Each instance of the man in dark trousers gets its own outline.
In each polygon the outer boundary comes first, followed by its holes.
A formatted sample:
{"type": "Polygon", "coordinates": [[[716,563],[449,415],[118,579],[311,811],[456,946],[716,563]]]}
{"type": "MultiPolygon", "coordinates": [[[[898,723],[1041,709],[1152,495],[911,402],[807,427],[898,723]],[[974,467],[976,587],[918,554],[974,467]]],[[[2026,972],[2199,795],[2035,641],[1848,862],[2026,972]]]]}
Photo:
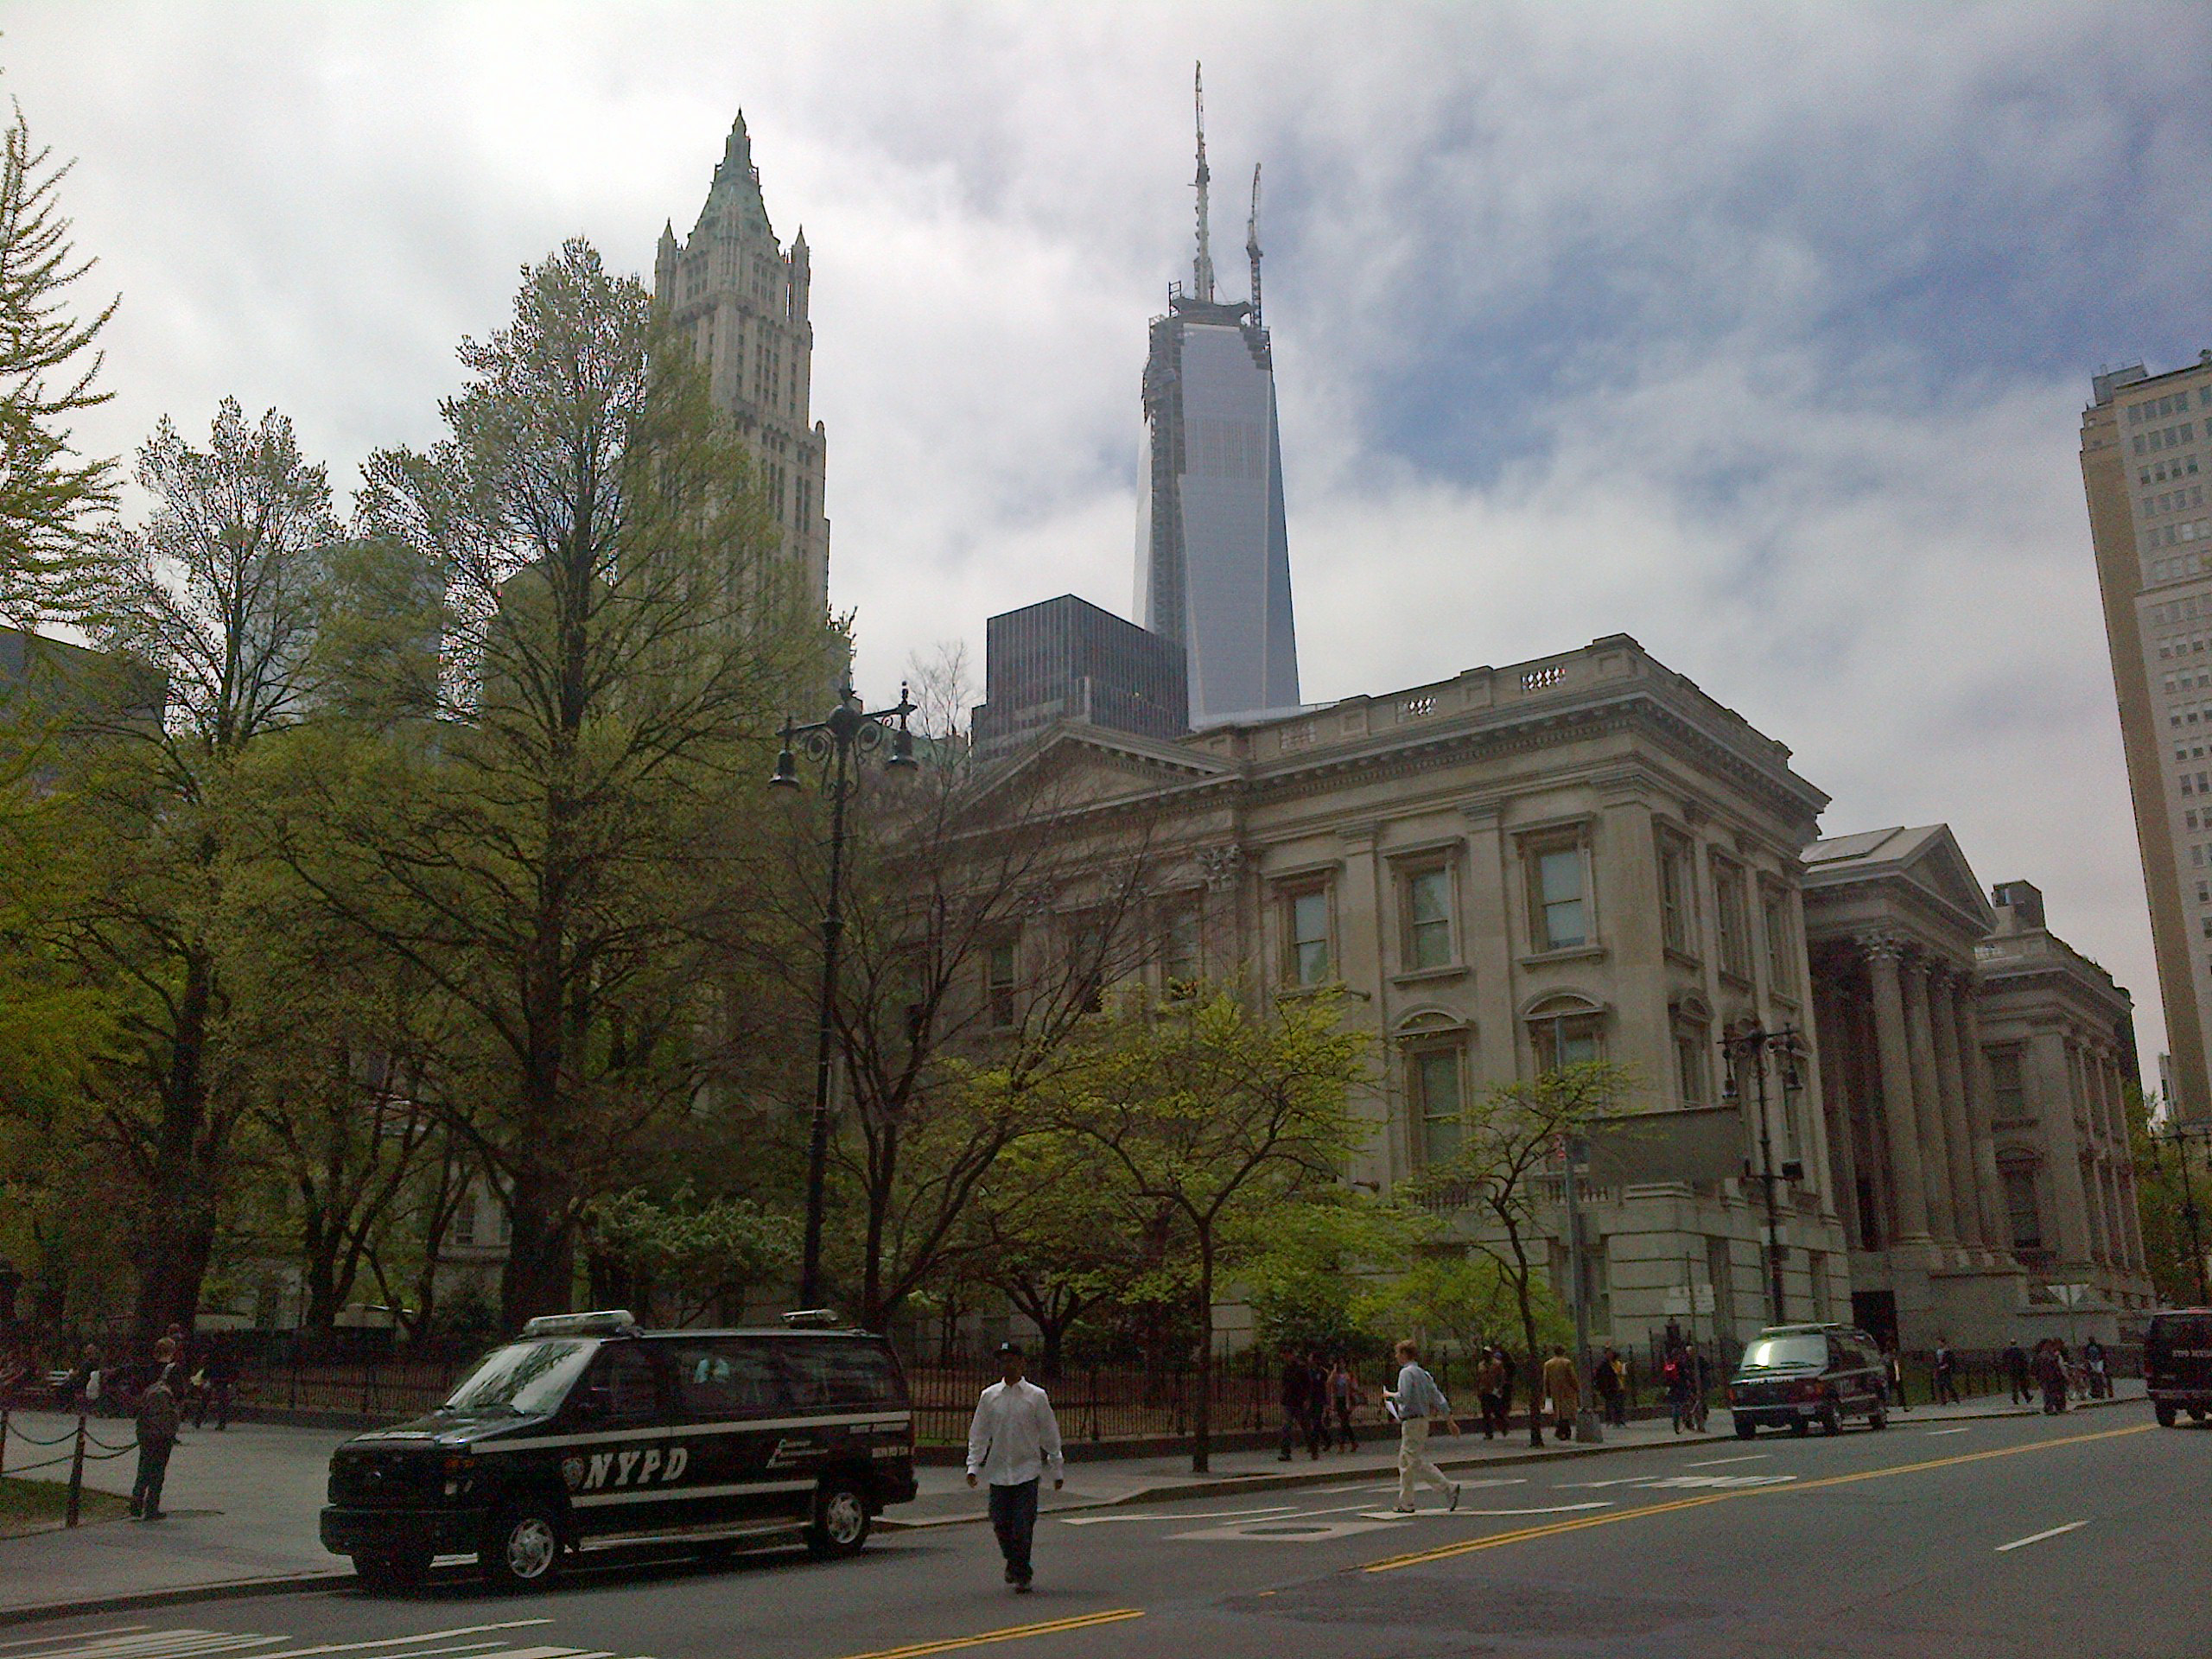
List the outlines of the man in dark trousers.
{"type": "Polygon", "coordinates": [[[2012,1404],[2031,1403],[2033,1397],[2031,1384],[2029,1356],[2015,1337],[2003,1351],[2002,1361],[2007,1375],[2012,1404]]]}
{"type": "Polygon", "coordinates": [[[139,1458],[129,1510],[132,1517],[150,1521],[162,1518],[162,1500],[167,1465],[177,1439],[182,1414],[175,1393],[174,1367],[166,1367],[140,1396],[137,1414],[139,1458]]]}
{"type": "Polygon", "coordinates": [[[973,1489],[982,1478],[989,1483],[989,1515],[1005,1563],[1005,1579],[1020,1594],[1030,1592],[1033,1576],[1032,1548],[1042,1474],[1049,1466],[1056,1491],[1064,1486],[1064,1457],[1058,1427],[1046,1391],[1024,1379],[1024,1357],[1019,1345],[1007,1341],[998,1347],[1003,1380],[983,1389],[970,1426],[966,1461],[966,1483],[973,1489]]]}
{"type": "Polygon", "coordinates": [[[1286,1349],[1280,1358],[1279,1402],[1282,1415],[1279,1454],[1279,1461],[1292,1461],[1294,1446],[1301,1438],[1312,1440],[1311,1421],[1313,1409],[1311,1368],[1304,1356],[1286,1349]]]}
{"type": "Polygon", "coordinates": [[[1940,1338],[1933,1357],[1933,1389],[1936,1405],[1961,1403],[1955,1379],[1956,1357],[1948,1347],[1947,1339],[1940,1338]]]}

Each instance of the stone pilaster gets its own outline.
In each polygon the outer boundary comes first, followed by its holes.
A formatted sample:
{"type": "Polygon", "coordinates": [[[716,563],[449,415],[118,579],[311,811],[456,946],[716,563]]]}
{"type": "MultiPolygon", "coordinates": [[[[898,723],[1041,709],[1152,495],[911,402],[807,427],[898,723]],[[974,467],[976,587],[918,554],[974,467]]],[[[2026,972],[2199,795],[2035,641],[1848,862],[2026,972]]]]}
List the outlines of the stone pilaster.
{"type": "Polygon", "coordinates": [[[2000,1174],[1996,1159],[1986,1058],[1980,1036],[1978,988],[1971,976],[1961,976],[1954,986],[1961,1054],[1961,1066],[1973,1147],[1974,1173],[1985,1240],[1992,1248],[2009,1253],[2012,1241],[2000,1174]]]}
{"type": "Polygon", "coordinates": [[[1922,1171],[1914,1084],[1901,976],[1901,948],[1892,941],[1877,938],[1863,946],[1872,985],[1877,1041],[1880,1058],[1884,1114],[1899,1241],[1925,1243],[1930,1240],[1930,1222],[1922,1171]]]}
{"type": "Polygon", "coordinates": [[[1937,969],[1929,976],[1931,1028],[1941,1096],[1946,1165],[1954,1202],[1954,1221],[1960,1244],[1978,1251],[1986,1246],[1974,1166],[1973,1134],[1968,1117],[1954,988],[1956,976],[1951,969],[1937,969]]]}
{"type": "Polygon", "coordinates": [[[1929,984],[1930,968],[1925,958],[1913,958],[1905,963],[1902,988],[1915,1106],[1916,1140],[1931,1234],[1939,1243],[1955,1243],[1958,1239],[1945,1141],[1942,1104],[1929,1018],[1929,984]]]}

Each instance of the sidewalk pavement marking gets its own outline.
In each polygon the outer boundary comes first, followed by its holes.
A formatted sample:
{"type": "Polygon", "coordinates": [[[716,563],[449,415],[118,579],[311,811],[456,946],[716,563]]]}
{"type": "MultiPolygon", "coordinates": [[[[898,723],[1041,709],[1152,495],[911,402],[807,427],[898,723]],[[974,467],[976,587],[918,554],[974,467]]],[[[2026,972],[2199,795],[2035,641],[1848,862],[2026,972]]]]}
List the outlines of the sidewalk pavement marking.
{"type": "Polygon", "coordinates": [[[1754,1453],[1691,1462],[1682,1465],[1687,1468],[1703,1468],[1755,1460],[1764,1460],[1770,1458],[1772,1453],[1754,1453]]]}
{"type": "Polygon", "coordinates": [[[1211,1511],[1192,1514],[1178,1514],[1163,1511],[1151,1514],[1052,1517],[1061,1524],[1084,1526],[1101,1524],[1144,1522],[1177,1522],[1197,1520],[1220,1520],[1290,1514],[1296,1509],[1296,1505],[1281,1505],[1260,1509],[1230,1511],[1211,1511]]]}
{"type": "Polygon", "coordinates": [[[416,1634],[346,1643],[332,1643],[289,1649],[280,1654],[257,1655],[254,1659],[307,1659],[309,1656],[410,1645],[457,1637],[548,1625],[554,1622],[550,1617],[446,1629],[416,1634]]]}
{"type": "Polygon", "coordinates": [[[849,1656],[849,1659],[922,1659],[924,1656],[955,1651],[965,1648],[1074,1630],[1143,1617],[1143,1609],[1125,1608],[928,1642],[849,1656]]]}
{"type": "Polygon", "coordinates": [[[2006,1553],[2030,1545],[2072,1532],[2087,1525],[2087,1519],[2052,1528],[1996,1547],[1996,1553],[2006,1553]]]}
{"type": "Polygon", "coordinates": [[[124,1634],[112,1640],[87,1636],[44,1638],[50,1644],[35,1654],[19,1656],[19,1659],[135,1659],[137,1656],[160,1655],[162,1659],[188,1659],[188,1656],[233,1652],[278,1643],[285,1637],[244,1636],[194,1629],[156,1630],[141,1627],[141,1633],[124,1634]]]}
{"type": "Polygon", "coordinates": [[[2137,1424],[2127,1427],[2042,1440],[1783,1484],[1747,1486],[1478,1538],[1369,1563],[1358,1571],[1380,1573],[1592,1527],[1777,1492],[1797,1493],[2034,1452],[2102,1440],[2147,1432],[2156,1425],[2137,1424]]]}
{"type": "Polygon", "coordinates": [[[58,1640],[81,1643],[90,1643],[107,1637],[130,1635],[146,1631],[150,1628],[142,1624],[93,1631],[83,1632],[64,1638],[57,1638],[51,1636],[0,1642],[0,1651],[25,1648],[46,1646],[58,1640]]]}

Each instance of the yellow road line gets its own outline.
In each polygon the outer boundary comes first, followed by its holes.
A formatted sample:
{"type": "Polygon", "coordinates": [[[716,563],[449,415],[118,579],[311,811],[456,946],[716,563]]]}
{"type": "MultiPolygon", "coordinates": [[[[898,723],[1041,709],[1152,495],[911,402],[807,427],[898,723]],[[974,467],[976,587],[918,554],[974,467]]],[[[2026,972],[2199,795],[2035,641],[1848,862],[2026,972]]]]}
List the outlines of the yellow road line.
{"type": "Polygon", "coordinates": [[[947,1653],[970,1647],[1071,1631],[1143,1617],[1144,1609],[1129,1608],[1077,1616],[851,1656],[848,1659],[922,1659],[923,1656],[947,1653]]]}
{"type": "Polygon", "coordinates": [[[1369,1573],[1380,1573],[1579,1530],[1744,1498],[1807,1491],[2144,1433],[2155,1426],[2145,1422],[2123,1428],[2063,1437],[1827,1477],[1815,1480],[1735,1489],[1492,1535],[1372,1562],[1359,1570],[1369,1573]]]}

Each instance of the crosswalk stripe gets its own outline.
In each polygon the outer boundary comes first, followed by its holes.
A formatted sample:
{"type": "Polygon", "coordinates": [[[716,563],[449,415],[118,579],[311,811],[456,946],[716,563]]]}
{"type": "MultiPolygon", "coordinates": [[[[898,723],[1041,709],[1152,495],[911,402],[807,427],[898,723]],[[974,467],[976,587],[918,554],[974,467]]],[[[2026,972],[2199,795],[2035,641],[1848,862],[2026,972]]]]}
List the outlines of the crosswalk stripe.
{"type": "Polygon", "coordinates": [[[346,1643],[327,1643],[288,1649],[280,1653],[256,1656],[254,1659],[309,1659],[313,1656],[378,1649],[408,1647],[451,1637],[543,1626],[554,1622],[548,1617],[448,1629],[412,1635],[346,1643]]]}
{"type": "MultiPolygon", "coordinates": [[[[63,1640],[84,1643],[107,1637],[127,1635],[145,1631],[149,1628],[142,1624],[80,1633],[63,1640]]],[[[0,1642],[0,1651],[42,1647],[56,1639],[50,1636],[0,1642]]]]}

